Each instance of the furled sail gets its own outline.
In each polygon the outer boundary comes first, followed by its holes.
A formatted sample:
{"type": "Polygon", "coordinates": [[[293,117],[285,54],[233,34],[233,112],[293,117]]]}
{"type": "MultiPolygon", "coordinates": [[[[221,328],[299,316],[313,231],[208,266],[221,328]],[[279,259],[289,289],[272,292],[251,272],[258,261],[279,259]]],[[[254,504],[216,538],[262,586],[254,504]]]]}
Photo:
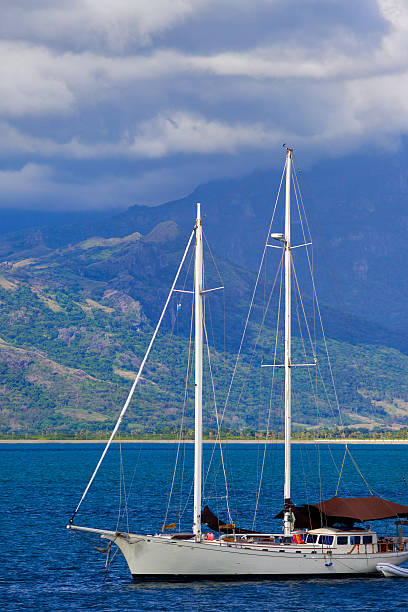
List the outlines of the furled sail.
{"type": "Polygon", "coordinates": [[[229,524],[225,522],[220,519],[211,511],[207,505],[206,505],[202,511],[201,516],[201,522],[212,530],[218,532],[226,534],[244,534],[259,533],[250,530],[238,528],[233,524],[229,524]]]}

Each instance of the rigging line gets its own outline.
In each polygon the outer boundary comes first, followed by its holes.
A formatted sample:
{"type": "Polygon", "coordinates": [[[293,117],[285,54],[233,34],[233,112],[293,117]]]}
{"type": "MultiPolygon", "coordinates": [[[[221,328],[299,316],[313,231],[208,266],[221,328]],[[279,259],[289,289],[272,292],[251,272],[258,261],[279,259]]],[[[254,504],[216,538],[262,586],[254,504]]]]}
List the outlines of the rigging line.
{"type": "MultiPolygon", "coordinates": [[[[295,174],[298,185],[300,199],[304,212],[305,220],[307,227],[309,227],[306,213],[300,189],[298,177],[295,170],[295,174]]],[[[367,375],[364,370],[360,368],[360,378],[364,380],[367,386],[369,386],[367,375]]],[[[343,310],[346,311],[344,299],[343,294],[336,291],[337,295],[337,299],[341,302],[343,306],[343,310]]],[[[354,326],[349,316],[348,323],[354,338],[357,336],[356,331],[354,326]]],[[[331,267],[330,270],[330,274],[336,282],[336,273],[335,268],[331,267]]],[[[372,418],[374,417],[374,413],[371,403],[368,408],[372,418]]],[[[343,426],[342,433],[343,440],[345,437],[344,430],[345,426],[343,426]]],[[[353,358],[354,365],[358,366],[358,362],[353,358]]],[[[336,289],[339,284],[335,282],[334,285],[336,289]]],[[[313,250],[312,252],[312,258],[313,256],[313,250]]],[[[310,228],[309,233],[310,235],[310,228]]],[[[313,261],[312,264],[313,267],[313,261]]]]}
{"type": "Polygon", "coordinates": [[[127,497],[125,477],[122,448],[122,441],[120,441],[119,449],[120,455],[120,465],[121,477],[123,484],[124,506],[122,513],[122,518],[126,517],[127,534],[128,532],[129,534],[129,519],[128,512],[127,497]]]}
{"type": "MultiPolygon", "coordinates": [[[[299,329],[300,338],[305,362],[307,362],[307,355],[306,346],[302,330],[299,309],[298,293],[295,293],[295,299],[296,311],[299,329]]],[[[319,410],[318,406],[317,389],[315,393],[315,391],[309,368],[307,368],[307,373],[309,377],[310,384],[312,391],[316,411],[318,414],[319,410]]]]}
{"type": "Polygon", "coordinates": [[[298,280],[294,264],[293,256],[291,255],[290,254],[291,266],[294,274],[295,284],[299,297],[302,309],[304,319],[307,331],[310,344],[312,349],[313,357],[315,360],[316,358],[316,354],[313,350],[313,342],[310,330],[307,319],[306,312],[304,306],[303,301],[300,290],[300,286],[298,280]]]}
{"type": "MultiPolygon", "coordinates": [[[[303,315],[305,320],[306,328],[308,325],[305,310],[304,310],[299,286],[296,281],[296,287],[297,291],[295,294],[295,299],[296,311],[300,337],[301,345],[303,350],[304,360],[307,361],[307,354],[305,341],[302,329],[301,319],[299,309],[299,299],[302,306],[303,315]]],[[[307,369],[307,375],[308,375],[313,397],[317,415],[319,415],[318,399],[317,394],[317,387],[315,391],[309,367],[307,369]]],[[[292,260],[292,266],[294,273],[296,279],[296,274],[294,266],[294,262],[292,260]]],[[[337,465],[333,462],[337,470],[338,471],[337,465]]],[[[313,352],[313,344],[311,344],[312,350],[313,352]]],[[[309,338],[310,340],[310,333],[309,338]]]]}
{"type": "MultiPolygon", "coordinates": [[[[215,390],[214,382],[211,364],[211,359],[208,341],[207,331],[205,321],[203,318],[203,326],[205,337],[206,342],[208,363],[212,388],[215,413],[218,433],[220,432],[219,420],[219,416],[217,406],[215,390]]],[[[221,441],[220,441],[219,445],[221,462],[223,471],[225,485],[227,510],[230,523],[232,523],[232,519],[230,510],[228,485],[223,453],[221,441]]]]}
{"type": "MultiPolygon", "coordinates": [[[[224,344],[223,348],[224,350],[224,354],[225,388],[227,388],[227,359],[226,336],[226,291],[223,291],[223,307],[224,313],[223,311],[224,316],[223,320],[224,336],[223,341],[224,339],[224,344]]],[[[223,278],[220,271],[218,267],[209,242],[206,237],[204,230],[203,231],[203,236],[211,257],[215,268],[219,277],[222,286],[225,286],[223,278]]]]}
{"type": "MultiPolygon", "coordinates": [[[[214,351],[216,350],[215,333],[214,328],[213,315],[212,306],[211,308],[212,301],[204,299],[204,304],[205,312],[208,312],[208,316],[210,324],[212,343],[213,348],[214,346],[214,351]]],[[[206,237],[204,236],[206,243],[212,257],[215,267],[217,268],[216,264],[206,237]]],[[[221,285],[224,286],[224,282],[220,274],[218,268],[217,271],[220,279],[221,285]]],[[[223,300],[223,301],[225,305],[225,300],[223,300]]]]}
{"type": "Polygon", "coordinates": [[[302,235],[306,250],[310,243],[314,244],[313,243],[312,238],[308,224],[307,219],[306,213],[301,196],[296,174],[294,173],[292,176],[292,183],[295,195],[300,224],[301,225],[302,235]],[[304,218],[308,233],[307,237],[304,226],[303,219],[304,218]],[[301,200],[303,214],[303,217],[299,204],[299,200],[301,200]]]}
{"type": "MultiPolygon", "coordinates": [[[[194,257],[194,250],[192,250],[190,260],[189,260],[186,272],[184,279],[183,289],[179,290],[175,289],[179,295],[178,299],[177,300],[181,305],[181,303],[183,299],[183,293],[185,293],[185,287],[187,283],[188,277],[193,259],[194,257]]],[[[176,323],[179,319],[179,313],[177,309],[176,310],[176,315],[172,324],[170,338],[170,340],[172,340],[174,335],[174,330],[176,323]]],[[[178,331],[178,326],[177,329],[178,331]]]]}
{"type": "MultiPolygon", "coordinates": [[[[324,330],[322,318],[319,304],[317,294],[313,271],[311,265],[308,247],[306,245],[306,252],[309,269],[311,276],[312,285],[314,298],[315,298],[317,311],[325,348],[334,393],[338,412],[342,430],[342,435],[343,439],[345,438],[344,429],[344,425],[341,412],[338,398],[337,391],[335,384],[333,371],[330,358],[328,351],[326,336],[324,330]]],[[[308,227],[307,217],[301,194],[300,187],[299,188],[299,195],[302,206],[304,212],[305,220],[308,227]]],[[[298,186],[300,185],[297,178],[296,170],[294,174],[295,174],[298,186]]],[[[310,228],[309,233],[310,235],[310,228]]]]}
{"type": "MultiPolygon", "coordinates": [[[[180,477],[180,491],[179,498],[178,519],[179,531],[181,531],[181,516],[182,501],[184,482],[184,476],[186,456],[186,445],[184,442],[183,447],[181,464],[180,477]]],[[[182,433],[182,435],[186,435],[183,432],[182,433]]],[[[184,429],[184,424],[183,427],[184,429]]]]}
{"type": "MultiPolygon", "coordinates": [[[[334,380],[334,376],[327,344],[326,334],[324,330],[322,317],[319,304],[317,297],[317,294],[312,267],[310,260],[309,251],[306,245],[306,254],[311,277],[314,296],[321,329],[325,348],[326,355],[336,403],[337,410],[339,417],[343,440],[345,438],[343,418],[340,408],[340,405],[334,380]]],[[[369,486],[348,447],[346,447],[349,453],[355,467],[372,495],[373,494],[369,486]]],[[[299,190],[299,196],[310,237],[310,231],[305,210],[297,176],[296,171],[294,172],[299,190]]],[[[295,189],[296,202],[298,202],[297,194],[297,190],[295,189]]],[[[302,232],[303,230],[303,224],[302,226],[302,232]]],[[[302,309],[303,307],[303,301],[302,303],[302,309]]]]}
{"type": "Polygon", "coordinates": [[[119,445],[120,449],[120,464],[119,477],[120,475],[119,484],[119,500],[118,515],[117,520],[116,527],[115,531],[118,532],[119,528],[120,521],[122,508],[121,509],[122,493],[122,462],[121,445],[121,441],[119,445]]]}
{"type": "MultiPolygon", "coordinates": [[[[255,342],[250,361],[250,365],[252,365],[255,354],[256,349],[263,329],[265,324],[266,317],[268,313],[273,294],[279,275],[283,266],[284,255],[284,251],[282,249],[282,254],[280,262],[272,285],[269,296],[265,311],[263,316],[261,322],[255,342]]],[[[237,402],[237,408],[239,405],[246,385],[246,381],[244,380],[237,402]]]]}
{"type": "MultiPolygon", "coordinates": [[[[309,339],[313,348],[313,344],[311,338],[310,331],[308,326],[304,307],[297,278],[296,271],[293,264],[293,258],[292,261],[292,267],[293,273],[298,291],[303,313],[306,323],[309,339]]],[[[331,410],[334,417],[334,412],[330,398],[328,392],[327,387],[324,380],[319,361],[316,360],[316,367],[319,373],[321,382],[326,395],[326,399],[331,410]]],[[[337,413],[338,413],[341,425],[342,427],[342,417],[339,405],[337,400],[337,413]]],[[[325,348],[326,355],[328,362],[329,367],[330,365],[327,344],[325,342],[325,348]]],[[[323,338],[325,338],[324,334],[324,330],[321,321],[321,326],[323,338]]],[[[337,397],[334,384],[333,383],[333,389],[336,400],[337,397]]],[[[333,374],[332,376],[332,382],[334,383],[333,374]]],[[[315,359],[316,355],[314,355],[315,359]]]]}
{"type": "MultiPolygon", "coordinates": [[[[192,359],[191,359],[193,340],[192,342],[193,326],[194,303],[192,299],[191,307],[190,324],[189,351],[188,354],[188,360],[190,364],[187,368],[187,377],[183,402],[182,422],[181,423],[179,436],[181,440],[184,435],[186,408],[187,410],[188,392],[188,384],[191,379],[192,365],[192,359]]],[[[180,483],[179,510],[179,529],[181,532],[181,509],[185,467],[186,453],[186,445],[184,442],[183,446],[182,465],[181,464],[180,483]]]]}
{"type": "Polygon", "coordinates": [[[127,496],[125,500],[126,505],[128,505],[129,500],[137,470],[137,468],[139,464],[142,446],[142,445],[139,444],[139,451],[135,467],[133,471],[132,477],[127,491],[127,496]]]}
{"type": "Polygon", "coordinates": [[[192,491],[193,493],[194,483],[192,479],[190,486],[190,490],[185,504],[181,514],[181,518],[183,517],[186,510],[188,506],[189,502],[192,493],[192,491]]]}
{"type": "MultiPolygon", "coordinates": [[[[343,429],[343,439],[344,437],[344,427],[342,415],[336,387],[334,377],[333,370],[329,354],[327,340],[326,335],[324,330],[322,317],[318,300],[313,276],[312,277],[312,282],[313,290],[316,300],[316,306],[322,334],[330,375],[336,406],[339,417],[340,422],[343,429]]],[[[310,268],[310,259],[309,261],[309,270],[310,268]]],[[[302,303],[302,309],[303,307],[303,301],[302,303]]]]}
{"type": "MultiPolygon", "coordinates": [[[[302,299],[294,265],[293,259],[291,256],[291,263],[294,277],[296,282],[295,285],[297,292],[295,292],[295,303],[300,336],[302,346],[305,358],[305,362],[307,360],[306,355],[306,347],[303,335],[299,311],[299,299],[301,304],[304,318],[310,341],[311,341],[306,315],[304,308],[302,299]]],[[[317,452],[318,464],[319,494],[319,500],[322,501],[322,489],[321,466],[321,455],[320,448],[315,439],[315,447],[317,452]]],[[[317,392],[314,394],[314,388],[309,368],[307,369],[316,409],[316,421],[318,425],[320,413],[317,398],[317,392]]],[[[313,343],[311,343],[313,351],[313,343]]],[[[316,359],[315,362],[317,366],[316,359]]],[[[335,465],[338,472],[336,464],[335,465]]]]}
{"type": "MultiPolygon", "coordinates": [[[[189,262],[187,268],[184,280],[183,286],[183,290],[184,292],[188,279],[188,278],[193,260],[194,258],[194,250],[192,250],[192,251],[189,262]]],[[[181,299],[182,295],[181,297],[180,295],[180,301],[181,299]]]]}
{"type": "Polygon", "coordinates": [[[341,468],[339,475],[338,481],[335,493],[335,497],[337,497],[339,489],[341,479],[345,462],[346,457],[347,453],[347,444],[346,444],[343,458],[341,468]]]}
{"type": "Polygon", "coordinates": [[[205,243],[208,249],[215,268],[219,277],[219,278],[221,285],[224,285],[224,282],[221,274],[218,267],[209,243],[206,237],[206,235],[203,230],[203,235],[205,243]]]}
{"type": "MultiPolygon", "coordinates": [[[[314,253],[312,237],[300,189],[296,168],[294,168],[294,172],[292,175],[292,180],[298,213],[302,231],[303,240],[308,254],[308,243],[312,243],[311,250],[312,262],[309,266],[312,279],[314,276],[314,253]],[[308,237],[306,234],[303,222],[303,218],[304,218],[308,233],[308,237]],[[300,200],[302,206],[303,216],[298,201],[300,200]]],[[[310,337],[310,339],[312,346],[312,351],[317,359],[317,345],[316,322],[316,301],[313,295],[312,305],[313,303],[313,327],[314,335],[313,333],[314,343],[310,337]]],[[[316,390],[315,399],[317,396],[318,372],[316,367],[315,378],[316,390]]]]}
{"type": "Polygon", "coordinates": [[[347,444],[346,449],[347,447],[347,451],[355,467],[368,489],[371,495],[374,495],[373,491],[370,487],[367,481],[363,475],[352,454],[351,453],[349,448],[347,444]]]}
{"type": "Polygon", "coordinates": [[[232,387],[235,377],[242,348],[250,316],[254,302],[255,296],[259,281],[262,268],[267,250],[267,245],[271,231],[279,197],[286,168],[286,162],[285,162],[275,203],[264,246],[262,254],[255,284],[251,299],[249,308],[245,323],[243,332],[240,343],[239,348],[234,367],[224,406],[223,415],[228,404],[228,403],[232,387]]]}
{"type": "MultiPolygon", "coordinates": [[[[276,368],[273,368],[270,396],[265,443],[264,444],[264,448],[260,475],[255,507],[253,522],[253,530],[255,527],[256,518],[262,485],[265,464],[267,444],[267,439],[269,432],[272,407],[272,397],[276,368]]],[[[281,271],[279,295],[277,311],[277,319],[275,335],[274,357],[273,364],[276,364],[277,349],[279,336],[279,330],[281,306],[283,279],[283,266],[280,266],[281,271]]]]}
{"type": "MultiPolygon", "coordinates": [[[[183,287],[180,291],[175,289],[179,296],[177,300],[177,305],[180,304],[180,308],[183,301],[183,293],[186,293],[185,289],[188,279],[190,272],[191,267],[194,257],[194,249],[193,249],[188,263],[186,273],[184,277],[183,287]]],[[[174,321],[172,321],[172,325],[170,337],[170,340],[172,340],[174,335],[174,330],[177,322],[177,334],[179,330],[178,321],[179,323],[179,311],[176,307],[176,312],[174,317],[174,321]]],[[[186,292],[189,293],[191,292],[186,292]]]]}
{"type": "Polygon", "coordinates": [[[309,444],[308,444],[304,446],[304,451],[306,458],[309,476],[309,481],[310,485],[313,489],[313,494],[317,499],[318,497],[318,487],[316,483],[316,479],[315,477],[316,471],[312,463],[311,457],[311,453],[309,449],[309,444]]]}
{"type": "MultiPolygon", "coordinates": [[[[265,321],[276,283],[283,263],[284,255],[284,251],[282,251],[280,262],[273,282],[269,296],[268,304],[261,322],[251,355],[249,361],[249,367],[251,367],[254,359],[257,346],[265,321]]],[[[223,408],[220,419],[220,432],[224,418],[227,406],[228,399],[232,386],[232,382],[231,380],[230,388],[228,392],[227,400],[223,408]]],[[[218,431],[209,463],[208,470],[210,469],[212,463],[215,450],[215,445],[220,441],[220,433],[218,431]]],[[[236,405],[237,409],[239,407],[246,385],[246,381],[244,379],[236,405]]],[[[235,368],[237,368],[238,360],[235,363],[235,368]]],[[[243,342],[243,337],[241,341],[241,347],[243,342]]],[[[236,370],[235,370],[233,376],[234,378],[236,370]]],[[[247,325],[249,317],[247,319],[247,325]]],[[[239,360],[239,354],[237,358],[239,360]]]]}
{"type": "Polygon", "coordinates": [[[116,528],[118,532],[121,521],[124,516],[126,507],[126,503],[124,503],[123,510],[121,506],[122,502],[122,494],[126,501],[126,493],[124,489],[124,480],[123,463],[122,446],[122,442],[120,439],[119,444],[119,474],[120,478],[119,497],[119,504],[117,521],[116,528]]]}
{"type": "Polygon", "coordinates": [[[172,295],[177,281],[195,233],[195,227],[190,236],[185,250],[169,293],[158,322],[143,359],[124,405],[119,415],[117,422],[89,481],[80,500],[75,509],[72,516],[69,521],[69,524],[72,524],[75,517],[92,484],[95,477],[110,446],[118,430],[132,398],[137,385],[139,381],[148,357],[158,332],[172,295]]]}
{"type": "MultiPolygon", "coordinates": [[[[211,301],[205,300],[204,303],[204,313],[208,312],[210,323],[212,342],[215,351],[215,338],[213,320],[211,305],[211,301]]],[[[219,278],[219,282],[224,286],[224,281],[217,265],[209,243],[203,231],[204,239],[219,278]]],[[[223,293],[224,321],[224,363],[226,358],[226,348],[225,341],[226,337],[225,328],[226,321],[225,310],[226,306],[225,299],[225,290],[223,293]]],[[[206,315],[202,318],[204,319],[203,324],[206,336],[207,346],[207,351],[209,344],[205,321],[207,317],[206,315]]],[[[219,416],[218,409],[215,403],[215,392],[214,395],[214,401],[216,417],[216,420],[219,420],[219,416]]],[[[210,355],[209,358],[209,368],[211,373],[211,368],[210,355]]],[[[220,429],[217,422],[217,433],[220,433],[220,429]]],[[[220,452],[222,456],[222,451],[221,442],[220,441],[220,452]]],[[[223,456],[222,458],[223,468],[225,473],[223,456]]],[[[204,487],[207,480],[207,475],[204,481],[204,487]]],[[[223,364],[226,371],[226,363],[223,364]]],[[[225,474],[224,477],[226,480],[225,474]]],[[[215,444],[217,444],[216,440],[215,444]]]]}
{"type": "MultiPolygon", "coordinates": [[[[183,404],[182,416],[180,424],[178,439],[178,443],[174,468],[172,484],[168,499],[165,516],[163,523],[164,526],[167,522],[167,517],[171,500],[174,483],[178,462],[180,446],[183,433],[186,404],[187,398],[185,393],[183,404]]],[[[183,288],[178,299],[181,306],[182,298],[182,294],[185,290],[194,256],[194,249],[192,249],[185,276],[184,277],[183,288]]],[[[190,334],[188,358],[188,363],[190,362],[192,326],[192,316],[191,314],[190,334]]],[[[186,377],[186,386],[188,383],[190,373],[188,365],[187,364],[186,377]]],[[[173,339],[175,325],[173,324],[170,337],[171,342],[173,339]]],[[[175,322],[179,320],[179,312],[176,310],[175,322]]],[[[193,312],[194,304],[193,299],[191,303],[192,312],[193,312]]],[[[183,479],[184,469],[184,462],[181,477],[183,479]]]]}
{"type": "MultiPolygon", "coordinates": [[[[259,432],[264,424],[262,417],[261,417],[263,405],[262,386],[263,373],[262,368],[259,368],[259,402],[257,420],[257,428],[259,432]]],[[[263,286],[263,314],[265,311],[267,300],[268,258],[266,258],[263,268],[264,275],[263,286]]],[[[261,450],[261,443],[257,447],[256,481],[257,489],[262,481],[262,466],[261,469],[261,473],[259,470],[261,450]]],[[[263,457],[262,464],[263,464],[265,455],[268,432],[268,423],[270,419],[270,414],[271,404],[269,401],[269,408],[267,420],[267,424],[263,457]]],[[[263,336],[263,340],[260,343],[261,354],[264,355],[265,349],[265,339],[263,336]]],[[[255,524],[256,518],[257,504],[256,504],[253,521],[253,530],[255,524]]],[[[272,382],[274,380],[275,368],[273,368],[272,382]]],[[[258,499],[260,494],[254,496],[258,499]]],[[[276,342],[276,335],[275,337],[275,344],[276,342]]]]}
{"type": "Polygon", "coordinates": [[[315,447],[317,452],[318,462],[318,467],[319,487],[319,492],[320,496],[319,501],[322,502],[323,500],[322,488],[321,467],[321,452],[320,445],[315,441],[315,447]]]}
{"type": "Polygon", "coordinates": [[[183,404],[182,416],[180,424],[177,448],[173,474],[168,499],[163,525],[167,525],[167,519],[174,487],[175,480],[176,476],[181,443],[184,425],[184,421],[186,405],[188,393],[188,384],[190,379],[191,357],[192,334],[193,324],[193,311],[194,305],[192,300],[192,309],[190,327],[190,333],[188,351],[188,355],[185,380],[183,404]]]}
{"type": "Polygon", "coordinates": [[[308,510],[309,522],[310,526],[312,526],[311,512],[309,502],[308,488],[306,475],[304,462],[304,458],[303,453],[302,444],[299,444],[302,469],[304,484],[304,488],[306,501],[306,505],[308,510]]]}
{"type": "MultiPolygon", "coordinates": [[[[294,171],[292,175],[292,181],[296,181],[296,185],[303,212],[303,214],[306,226],[308,233],[308,240],[305,240],[305,242],[312,241],[312,236],[307,216],[305,207],[304,206],[303,199],[301,194],[300,183],[298,178],[298,174],[297,174],[295,165],[293,163],[293,167],[294,171]]],[[[302,224],[302,229],[303,235],[305,238],[305,234],[303,229],[303,225],[302,224]]],[[[299,209],[299,214],[301,218],[301,216],[300,211],[299,209]]]]}
{"type": "MultiPolygon", "coordinates": [[[[215,335],[214,330],[213,319],[211,305],[211,301],[204,298],[203,303],[203,313],[204,327],[205,325],[205,321],[207,318],[207,312],[210,323],[211,335],[212,341],[212,345],[215,352],[216,350],[215,335]]],[[[206,277],[203,269],[203,290],[205,285],[206,277]]],[[[223,284],[222,278],[220,277],[221,284],[223,284]]],[[[208,343],[208,336],[207,338],[207,345],[208,343]]],[[[204,269],[204,264],[203,267],[204,269]]]]}
{"type": "Polygon", "coordinates": [[[123,478],[123,487],[125,500],[125,504],[124,509],[125,509],[126,521],[127,533],[129,533],[129,515],[127,502],[127,498],[126,483],[125,478],[124,467],[122,468],[123,478]]]}
{"type": "MultiPolygon", "coordinates": [[[[306,362],[307,360],[307,355],[305,341],[303,335],[299,310],[298,296],[301,301],[301,296],[298,285],[297,287],[298,291],[295,295],[295,301],[297,317],[299,329],[300,337],[304,356],[306,362]]],[[[316,412],[317,416],[319,413],[318,401],[317,392],[317,386],[315,391],[314,385],[312,380],[312,376],[309,368],[307,368],[307,374],[309,378],[310,386],[313,396],[316,412]]],[[[331,446],[332,445],[328,444],[328,449],[335,469],[339,474],[339,469],[334,457],[331,446]]],[[[334,417],[334,412],[329,403],[333,415],[334,417]]],[[[320,451],[318,451],[319,455],[320,457],[320,451]]],[[[313,344],[312,347],[313,350],[313,344]]]]}
{"type": "MultiPolygon", "coordinates": [[[[222,424],[228,404],[240,357],[250,317],[252,310],[265,256],[267,251],[267,246],[273,223],[284,177],[286,168],[286,160],[285,162],[276,198],[272,215],[268,229],[263,251],[258,269],[257,276],[252,295],[239,347],[227,393],[220,421],[220,428],[222,424]]],[[[252,364],[259,336],[262,330],[264,319],[263,319],[252,354],[250,364],[252,364]]],[[[216,439],[210,461],[208,470],[210,468],[215,450],[216,439]]],[[[239,404],[245,384],[244,384],[237,404],[239,404]]],[[[282,250],[281,266],[284,254],[282,250]]],[[[279,271],[279,269],[275,278],[275,283],[279,271]]],[[[220,439],[220,435],[218,433],[218,439],[220,439]]],[[[272,296],[273,289],[272,287],[271,294],[272,296]]]]}
{"type": "MultiPolygon", "coordinates": [[[[194,256],[194,249],[192,252],[189,261],[184,279],[183,289],[181,290],[173,289],[173,292],[176,292],[180,294],[180,296],[178,299],[181,304],[182,299],[182,295],[186,292],[184,291],[188,278],[189,273],[194,256]]],[[[177,322],[177,332],[178,330],[178,326],[179,314],[176,309],[176,313],[174,317],[171,317],[171,327],[169,337],[170,343],[174,342],[173,341],[174,337],[174,332],[177,322]]],[[[174,346],[172,343],[170,346],[174,346]]]]}
{"type": "MultiPolygon", "coordinates": [[[[263,398],[262,377],[263,371],[262,373],[262,368],[259,368],[259,392],[258,409],[256,425],[256,431],[261,431],[262,429],[263,423],[261,419],[261,410],[263,406],[263,398]]],[[[255,500],[256,498],[256,493],[260,477],[260,463],[261,447],[260,443],[256,445],[257,450],[256,473],[256,478],[255,483],[256,481],[255,492],[255,500]]],[[[262,348],[262,354],[263,352],[263,346],[262,348]]]]}
{"type": "MultiPolygon", "coordinates": [[[[223,290],[223,325],[224,335],[223,339],[224,361],[224,369],[225,389],[227,386],[227,374],[226,351],[226,292],[223,290]]],[[[211,306],[212,302],[205,299],[204,304],[204,313],[208,312],[211,330],[212,344],[215,350],[216,345],[212,310],[211,306]]],[[[216,441],[219,438],[219,443],[220,453],[222,461],[224,473],[224,480],[227,485],[225,471],[224,451],[222,449],[220,437],[221,437],[221,432],[219,424],[219,414],[217,406],[215,404],[216,412],[216,418],[218,419],[217,428],[217,434],[216,441]]],[[[203,232],[205,241],[211,257],[214,266],[219,278],[220,283],[224,288],[224,281],[215,259],[209,243],[203,232]]],[[[207,341],[207,345],[209,348],[208,337],[208,333],[205,327],[207,341]]],[[[230,517],[230,521],[232,522],[230,508],[228,506],[228,512],[230,517]]],[[[207,481],[207,475],[204,481],[204,488],[207,481]]],[[[204,328],[207,317],[205,314],[204,321],[204,328]]],[[[214,478],[216,483],[216,473],[214,470],[214,478]]],[[[209,367],[211,371],[211,363],[209,358],[209,367]]],[[[228,505],[230,498],[228,490],[228,505]]],[[[218,442],[215,442],[213,449],[215,450],[215,446],[218,442]]],[[[226,448],[226,452],[228,455],[228,451],[226,448]]],[[[214,402],[215,400],[215,393],[214,395],[214,402]]]]}
{"type": "MultiPolygon", "coordinates": [[[[180,480],[181,478],[181,486],[179,502],[179,528],[181,531],[181,521],[184,515],[189,503],[193,489],[195,481],[191,480],[190,485],[190,489],[188,493],[184,507],[182,508],[182,493],[184,481],[184,475],[186,455],[186,443],[183,446],[183,459],[180,480]]],[[[193,319],[194,305],[194,301],[192,300],[191,310],[190,325],[189,352],[190,367],[190,371],[188,374],[188,380],[190,380],[191,373],[193,360],[191,359],[192,345],[193,319]]],[[[188,393],[188,382],[186,379],[185,395],[185,399],[183,402],[183,412],[185,416],[185,410],[187,405],[188,393]]],[[[181,434],[183,433],[181,430],[181,434]]]]}

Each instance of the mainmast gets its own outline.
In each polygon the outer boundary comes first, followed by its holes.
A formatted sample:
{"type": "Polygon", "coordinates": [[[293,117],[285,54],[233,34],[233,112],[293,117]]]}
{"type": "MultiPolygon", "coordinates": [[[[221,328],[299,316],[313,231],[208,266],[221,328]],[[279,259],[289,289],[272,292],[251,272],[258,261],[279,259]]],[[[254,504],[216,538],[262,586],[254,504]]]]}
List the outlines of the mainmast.
{"type": "Polygon", "coordinates": [[[293,517],[291,509],[291,229],[290,206],[291,184],[291,171],[292,149],[287,148],[286,159],[286,191],[285,214],[285,234],[284,241],[285,255],[285,357],[284,361],[285,375],[285,469],[284,492],[284,519],[283,526],[285,535],[290,535],[293,524],[293,517]]]}
{"type": "Polygon", "coordinates": [[[196,540],[201,540],[201,510],[202,466],[202,380],[203,358],[203,299],[202,295],[203,271],[203,256],[202,227],[200,207],[200,203],[197,203],[197,218],[195,232],[196,236],[195,257],[194,290],[195,312],[195,445],[194,468],[194,513],[193,530],[196,540]]]}

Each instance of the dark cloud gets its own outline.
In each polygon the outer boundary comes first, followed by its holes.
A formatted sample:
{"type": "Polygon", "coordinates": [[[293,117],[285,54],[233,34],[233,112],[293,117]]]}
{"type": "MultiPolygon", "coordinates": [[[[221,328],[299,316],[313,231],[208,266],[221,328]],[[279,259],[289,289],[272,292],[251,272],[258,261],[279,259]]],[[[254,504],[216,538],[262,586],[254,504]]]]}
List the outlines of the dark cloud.
{"type": "Polygon", "coordinates": [[[135,4],[125,0],[13,0],[1,2],[0,43],[0,205],[33,206],[89,207],[127,205],[135,202],[154,203],[183,194],[199,182],[246,172],[279,159],[281,143],[289,141],[313,161],[326,152],[344,154],[367,142],[378,146],[396,144],[408,128],[408,70],[405,59],[408,52],[408,7],[404,0],[245,0],[140,0],[135,4]]]}
{"type": "Polygon", "coordinates": [[[388,27],[380,13],[376,2],[372,0],[326,0],[288,0],[284,2],[266,1],[255,2],[249,1],[221,3],[217,6],[210,4],[188,20],[157,36],[156,43],[194,53],[210,53],[234,50],[242,51],[265,45],[275,44],[286,50],[293,44],[297,45],[301,42],[311,48],[320,48],[324,42],[329,42],[335,37],[342,38],[341,44],[345,47],[361,42],[374,45],[378,44],[388,27]]]}

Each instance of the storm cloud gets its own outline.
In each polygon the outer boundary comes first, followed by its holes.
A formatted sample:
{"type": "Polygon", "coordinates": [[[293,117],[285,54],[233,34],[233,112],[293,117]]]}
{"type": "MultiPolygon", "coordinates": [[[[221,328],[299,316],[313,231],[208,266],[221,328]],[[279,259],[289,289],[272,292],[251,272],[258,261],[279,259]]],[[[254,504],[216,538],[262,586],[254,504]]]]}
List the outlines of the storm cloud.
{"type": "Polygon", "coordinates": [[[200,182],[223,176],[247,173],[257,167],[281,162],[280,146],[287,141],[306,158],[316,162],[322,154],[343,155],[364,145],[397,148],[402,135],[408,132],[408,6],[405,0],[235,0],[39,0],[2,0],[0,30],[0,202],[3,206],[72,207],[124,206],[134,203],[155,203],[185,194],[200,182]]]}

